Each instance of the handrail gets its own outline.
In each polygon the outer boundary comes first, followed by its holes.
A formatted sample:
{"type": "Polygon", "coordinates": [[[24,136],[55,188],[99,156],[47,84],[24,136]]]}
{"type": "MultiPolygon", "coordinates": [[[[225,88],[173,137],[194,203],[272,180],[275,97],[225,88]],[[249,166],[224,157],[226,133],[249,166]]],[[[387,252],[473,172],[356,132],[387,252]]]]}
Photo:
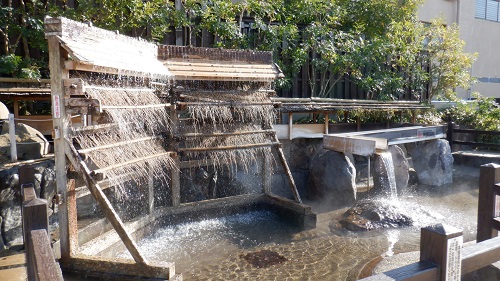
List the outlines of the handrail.
{"type": "Polygon", "coordinates": [[[27,265],[27,275],[29,281],[63,281],[62,271],[55,259],[48,235],[48,211],[47,200],[39,198],[37,198],[34,186],[34,168],[30,165],[24,165],[19,168],[19,182],[21,186],[23,197],[22,213],[23,229],[23,233],[25,248],[25,253],[27,265]]]}

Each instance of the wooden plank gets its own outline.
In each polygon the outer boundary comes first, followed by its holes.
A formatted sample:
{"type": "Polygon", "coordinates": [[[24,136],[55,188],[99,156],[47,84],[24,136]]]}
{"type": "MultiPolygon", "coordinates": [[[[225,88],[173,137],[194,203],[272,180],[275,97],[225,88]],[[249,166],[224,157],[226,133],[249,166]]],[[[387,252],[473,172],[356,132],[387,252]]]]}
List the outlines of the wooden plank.
{"type": "MultiPolygon", "coordinates": [[[[291,172],[288,165],[282,148],[281,145],[276,145],[277,149],[278,155],[280,158],[280,160],[288,179],[289,185],[295,200],[299,203],[302,203],[302,201],[299,194],[294,180],[291,172]]],[[[276,133],[271,136],[271,140],[276,143],[279,143],[276,133]]]]}
{"type": "Polygon", "coordinates": [[[0,93],[45,93],[49,94],[51,92],[50,88],[30,88],[17,87],[13,88],[0,88],[0,93]]]}
{"type": "Polygon", "coordinates": [[[147,264],[141,264],[135,263],[131,260],[114,258],[107,259],[102,257],[98,257],[82,255],[79,255],[72,258],[68,268],[72,270],[83,271],[98,278],[99,277],[109,276],[117,278],[121,276],[135,277],[136,279],[149,278],[156,278],[164,280],[172,280],[175,275],[175,266],[173,262],[151,262],[147,264]]]}
{"type": "Polygon", "coordinates": [[[137,246],[125,229],[123,223],[100,187],[90,175],[90,171],[82,160],[78,156],[76,149],[67,141],[65,141],[68,153],[67,156],[74,168],[83,178],[87,186],[98,203],[106,217],[111,223],[135,261],[139,264],[145,264],[146,261],[138,250],[137,246]]]}
{"type": "Polygon", "coordinates": [[[78,150],[78,153],[83,154],[85,154],[94,151],[112,148],[126,145],[130,145],[135,143],[149,141],[153,141],[161,138],[162,137],[158,136],[153,137],[149,136],[151,137],[146,137],[130,140],[123,141],[110,144],[93,147],[78,150]]]}
{"type": "Polygon", "coordinates": [[[36,281],[63,281],[62,272],[59,265],[55,260],[47,233],[45,229],[40,229],[38,230],[32,230],[30,234],[33,246],[34,264],[34,269],[36,273],[36,281]]]}
{"type": "MultiPolygon", "coordinates": [[[[77,208],[76,184],[76,179],[69,179],[67,189],[67,205],[68,211],[67,209],[68,217],[68,235],[70,255],[71,256],[75,255],[78,251],[79,247],[78,234],[77,208]]],[[[60,204],[57,201],[56,204],[60,204]]]]}
{"type": "Polygon", "coordinates": [[[480,169],[479,190],[478,201],[477,235],[476,241],[480,242],[498,236],[498,230],[493,228],[493,218],[497,216],[496,211],[497,213],[496,207],[498,204],[498,196],[494,196],[494,185],[500,182],[500,165],[491,163],[491,164],[482,165],[480,169]]]}
{"type": "Polygon", "coordinates": [[[171,156],[175,154],[175,152],[162,152],[164,153],[160,153],[143,157],[136,158],[131,160],[116,164],[94,170],[92,172],[93,175],[97,174],[104,173],[107,171],[126,165],[128,165],[149,160],[150,159],[166,156],[170,155],[171,156]]]}
{"type": "Polygon", "coordinates": [[[245,149],[249,149],[262,147],[277,146],[281,146],[281,142],[274,142],[270,143],[260,143],[243,145],[231,146],[206,147],[206,148],[201,147],[191,148],[178,148],[178,151],[182,152],[205,151],[213,151],[226,150],[245,149]]]}
{"type": "Polygon", "coordinates": [[[201,137],[205,138],[206,137],[216,137],[235,136],[253,134],[268,134],[275,133],[275,131],[273,130],[254,130],[252,131],[233,132],[231,133],[206,133],[208,134],[202,133],[188,133],[180,135],[175,136],[175,137],[180,138],[201,137]]]}
{"type": "MultiPolygon", "coordinates": [[[[60,42],[58,37],[45,35],[48,41],[49,57],[49,68],[51,76],[51,92],[52,104],[53,126],[55,135],[54,140],[54,151],[57,192],[61,195],[62,201],[58,210],[61,256],[62,263],[69,260],[71,253],[69,237],[69,231],[67,199],[66,159],[64,139],[60,137],[65,134],[67,129],[67,125],[65,121],[66,115],[64,104],[65,104],[65,94],[63,80],[70,77],[68,72],[62,68],[63,64],[60,42]]],[[[52,20],[51,18],[46,18],[46,24],[52,20]]],[[[54,28],[58,28],[57,22],[54,28]]]]}
{"type": "Polygon", "coordinates": [[[0,78],[0,82],[3,83],[24,83],[43,84],[49,84],[51,80],[49,79],[35,79],[19,78],[1,77],[0,78]]]}
{"type": "Polygon", "coordinates": [[[430,281],[439,281],[439,268],[433,264],[428,262],[418,262],[392,270],[379,274],[368,277],[360,280],[361,281],[423,281],[421,280],[430,281]]]}
{"type": "Polygon", "coordinates": [[[41,229],[47,230],[49,225],[48,221],[47,202],[48,201],[44,199],[34,198],[29,201],[23,202],[22,210],[23,218],[23,234],[25,245],[25,250],[27,265],[27,270],[28,280],[35,280],[36,276],[36,269],[33,258],[34,254],[34,250],[32,242],[30,238],[30,234],[32,230],[41,229]]]}
{"type": "Polygon", "coordinates": [[[212,60],[208,59],[191,59],[173,59],[163,60],[164,65],[178,67],[211,67],[215,68],[219,67],[223,67],[232,69],[247,68],[251,67],[257,69],[277,69],[274,65],[270,63],[266,64],[257,62],[247,61],[249,62],[233,61],[212,60]]]}
{"type": "Polygon", "coordinates": [[[387,140],[383,139],[368,138],[346,137],[339,136],[333,135],[325,135],[323,139],[324,139],[323,148],[344,153],[350,153],[358,155],[369,156],[375,154],[377,150],[377,142],[382,149],[384,149],[383,143],[385,140],[385,149],[387,149],[387,140]]]}
{"type": "Polygon", "coordinates": [[[466,274],[477,270],[500,260],[500,237],[496,237],[462,248],[462,274],[466,274]]]}
{"type": "Polygon", "coordinates": [[[171,186],[172,202],[172,206],[177,208],[180,204],[181,193],[180,186],[180,169],[179,171],[180,163],[180,159],[178,153],[173,156],[174,163],[177,168],[172,169],[171,172],[171,186]]]}

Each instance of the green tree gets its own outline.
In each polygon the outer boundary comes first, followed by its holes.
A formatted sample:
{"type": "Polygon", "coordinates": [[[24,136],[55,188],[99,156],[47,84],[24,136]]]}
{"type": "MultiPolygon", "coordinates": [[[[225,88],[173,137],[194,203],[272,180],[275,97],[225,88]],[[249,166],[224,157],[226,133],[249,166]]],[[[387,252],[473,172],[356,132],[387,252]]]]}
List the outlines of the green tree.
{"type": "Polygon", "coordinates": [[[424,49],[429,61],[430,66],[429,81],[431,87],[428,99],[431,100],[437,97],[449,98],[455,96],[454,88],[458,87],[468,89],[474,81],[470,74],[470,69],[478,54],[464,53],[464,48],[465,42],[459,38],[459,29],[457,25],[446,26],[443,19],[439,18],[432,21],[431,25],[426,29],[425,34],[427,44],[424,49]]]}

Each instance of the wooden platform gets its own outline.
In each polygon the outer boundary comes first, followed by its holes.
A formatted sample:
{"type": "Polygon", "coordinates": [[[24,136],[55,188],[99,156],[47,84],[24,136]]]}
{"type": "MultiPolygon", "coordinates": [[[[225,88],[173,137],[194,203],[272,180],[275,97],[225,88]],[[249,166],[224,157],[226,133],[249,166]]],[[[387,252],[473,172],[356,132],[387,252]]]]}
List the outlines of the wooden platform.
{"type": "Polygon", "coordinates": [[[18,281],[19,280],[25,281],[27,278],[25,255],[22,253],[16,254],[3,257],[0,257],[0,280],[18,281]]]}

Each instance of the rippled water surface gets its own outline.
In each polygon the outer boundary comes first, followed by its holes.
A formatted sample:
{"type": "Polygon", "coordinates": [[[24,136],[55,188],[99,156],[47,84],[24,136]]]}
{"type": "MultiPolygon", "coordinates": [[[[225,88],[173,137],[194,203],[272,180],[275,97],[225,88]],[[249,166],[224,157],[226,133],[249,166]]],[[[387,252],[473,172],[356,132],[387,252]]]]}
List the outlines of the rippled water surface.
{"type": "Polygon", "coordinates": [[[141,251],[149,260],[166,261],[176,261],[176,272],[182,272],[185,280],[355,280],[363,267],[370,261],[380,256],[384,257],[399,253],[419,250],[420,227],[436,223],[446,223],[464,230],[464,241],[474,240],[475,236],[477,205],[477,179],[461,178],[451,187],[439,189],[425,189],[399,198],[395,204],[405,212],[411,213],[416,226],[402,229],[388,229],[365,232],[348,232],[337,225],[338,218],[346,209],[325,212],[317,211],[321,208],[311,203],[318,213],[318,225],[317,229],[302,231],[286,223],[271,211],[258,211],[164,227],[138,243],[141,251]],[[242,256],[262,249],[273,251],[286,258],[285,262],[265,268],[257,268],[248,263],[242,256]]]}

